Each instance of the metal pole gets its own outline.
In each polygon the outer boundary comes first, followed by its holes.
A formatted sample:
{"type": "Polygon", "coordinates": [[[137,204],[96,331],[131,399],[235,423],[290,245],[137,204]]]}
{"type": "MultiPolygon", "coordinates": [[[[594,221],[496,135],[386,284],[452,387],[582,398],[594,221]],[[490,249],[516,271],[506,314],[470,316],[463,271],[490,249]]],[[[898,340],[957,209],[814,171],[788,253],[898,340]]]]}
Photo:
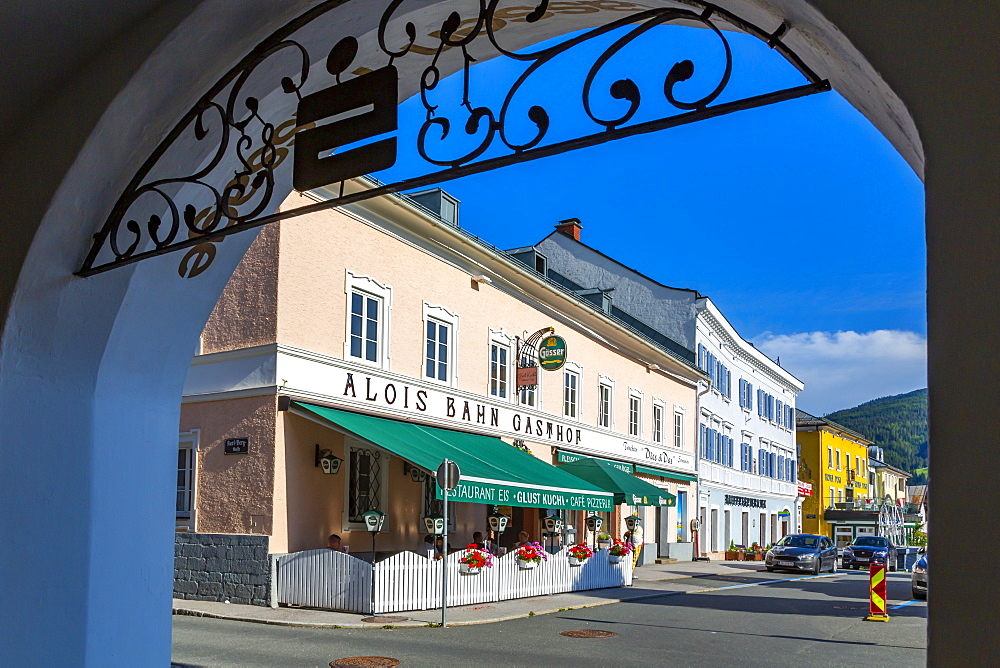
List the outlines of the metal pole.
{"type": "Polygon", "coordinates": [[[441,624],[443,628],[447,626],[446,612],[447,604],[447,589],[448,573],[446,564],[448,551],[448,493],[450,485],[449,475],[448,460],[444,459],[444,464],[445,478],[443,488],[443,513],[444,523],[442,556],[441,560],[442,566],[442,595],[441,624]]]}

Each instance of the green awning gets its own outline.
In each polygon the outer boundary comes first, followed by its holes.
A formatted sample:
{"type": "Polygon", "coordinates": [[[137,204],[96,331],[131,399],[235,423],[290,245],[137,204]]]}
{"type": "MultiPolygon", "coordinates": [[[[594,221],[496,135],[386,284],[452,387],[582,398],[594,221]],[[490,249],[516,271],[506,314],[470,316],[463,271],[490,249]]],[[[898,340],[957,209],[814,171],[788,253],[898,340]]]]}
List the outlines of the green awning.
{"type": "Polygon", "coordinates": [[[581,510],[589,512],[608,511],[613,508],[613,495],[606,491],[537,458],[496,438],[365,415],[301,402],[293,402],[291,410],[307,417],[318,417],[337,430],[349,434],[390,452],[433,473],[446,458],[457,463],[461,472],[461,481],[454,491],[449,493],[449,499],[457,501],[512,506],[581,510]]]}
{"type": "Polygon", "coordinates": [[[635,470],[636,472],[660,476],[683,481],[695,481],[697,480],[696,476],[680,473],[676,473],[668,470],[644,466],[636,465],[635,470]]]}
{"type": "Polygon", "coordinates": [[[634,476],[623,472],[609,462],[588,458],[560,465],[559,468],[614,494],[615,504],[624,504],[636,506],[673,506],[677,503],[674,495],[634,476]]]}

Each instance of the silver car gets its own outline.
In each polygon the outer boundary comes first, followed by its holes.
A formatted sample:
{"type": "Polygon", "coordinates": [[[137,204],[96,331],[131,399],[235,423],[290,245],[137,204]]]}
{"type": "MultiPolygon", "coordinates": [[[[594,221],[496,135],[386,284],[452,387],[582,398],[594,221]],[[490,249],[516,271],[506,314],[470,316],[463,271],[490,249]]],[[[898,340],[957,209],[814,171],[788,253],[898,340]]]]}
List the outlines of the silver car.
{"type": "Polygon", "coordinates": [[[912,597],[920,599],[926,599],[928,590],[928,554],[925,549],[921,548],[919,552],[921,556],[912,568],[911,581],[912,597]]]}
{"type": "Polygon", "coordinates": [[[837,568],[837,551],[830,537],[808,534],[794,534],[783,537],[768,551],[765,557],[765,567],[768,572],[778,569],[801,570],[818,574],[822,571],[829,570],[832,574],[837,568]]]}

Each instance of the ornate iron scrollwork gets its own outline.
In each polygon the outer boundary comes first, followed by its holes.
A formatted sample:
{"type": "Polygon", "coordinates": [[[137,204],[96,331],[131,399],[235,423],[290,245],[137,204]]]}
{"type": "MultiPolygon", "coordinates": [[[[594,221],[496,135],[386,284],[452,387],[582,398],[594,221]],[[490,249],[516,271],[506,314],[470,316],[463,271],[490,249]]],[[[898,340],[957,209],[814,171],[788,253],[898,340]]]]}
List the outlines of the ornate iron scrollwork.
{"type": "Polygon", "coordinates": [[[331,47],[306,42],[297,34],[342,4],[342,0],[328,0],[271,35],[203,96],[163,140],[129,184],[97,235],[78,275],[87,276],[178,249],[194,247],[206,257],[182,262],[182,274],[197,275],[215,254],[211,243],[233,233],[297,215],[440,182],[491,169],[830,89],[780,40],[789,27],[784,23],[770,34],[711,3],[680,0],[670,7],[650,8],[626,1],[588,0],[582,4],[533,0],[527,7],[500,7],[501,0],[480,0],[473,16],[451,11],[437,30],[419,38],[416,23],[395,18],[407,0],[391,0],[381,16],[376,35],[377,47],[363,58],[357,37],[344,37],[331,47]],[[677,85],[692,78],[697,70],[691,59],[676,62],[663,77],[661,96],[678,114],[637,122],[636,118],[644,99],[638,83],[630,77],[615,78],[609,85],[599,84],[608,62],[654,28],[671,23],[703,26],[719,40],[725,56],[722,74],[709,92],[695,99],[683,99],[677,85]],[[579,106],[594,125],[594,133],[549,142],[553,117],[542,103],[518,105],[526,85],[543,67],[567,53],[616,31],[616,39],[593,60],[580,91],[579,106]],[[732,102],[717,103],[732,74],[733,54],[719,23],[759,37],[793,64],[808,82],[804,85],[732,102]],[[415,139],[417,152],[431,167],[428,173],[355,192],[344,192],[348,180],[393,166],[397,151],[397,122],[399,62],[419,62],[419,96],[426,115],[415,139]],[[618,17],[546,48],[515,50],[504,45],[501,32],[513,22],[534,24],[583,5],[618,17]],[[477,104],[472,86],[473,47],[526,64],[500,105],[477,104]],[[340,184],[339,197],[275,214],[277,171],[294,150],[292,185],[299,191],[340,184]],[[440,60],[451,50],[461,54],[462,101],[454,118],[431,99],[443,79],[440,60]],[[296,116],[274,119],[264,110],[273,96],[286,96],[296,104],[296,116]],[[328,87],[308,90],[316,78],[317,48],[325,59],[328,87]],[[200,165],[184,176],[162,175],[178,159],[200,165]],[[250,82],[273,75],[264,63],[277,63],[287,71],[269,86],[250,82]],[[470,143],[451,155],[450,143],[461,131],[470,143]],[[595,103],[600,97],[623,105],[616,114],[595,103]],[[514,138],[514,128],[533,127],[530,137],[514,138]],[[427,37],[436,41],[431,48],[418,43],[427,37]]]}

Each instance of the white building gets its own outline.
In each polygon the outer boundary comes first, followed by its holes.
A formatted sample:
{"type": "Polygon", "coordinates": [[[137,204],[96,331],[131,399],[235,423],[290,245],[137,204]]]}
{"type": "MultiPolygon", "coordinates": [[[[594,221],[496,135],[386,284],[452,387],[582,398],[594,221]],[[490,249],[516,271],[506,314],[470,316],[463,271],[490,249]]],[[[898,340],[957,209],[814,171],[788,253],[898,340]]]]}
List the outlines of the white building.
{"type": "Polygon", "coordinates": [[[804,387],[799,380],[742,338],[710,299],[694,290],[668,287],[580,242],[581,223],[573,218],[556,226],[558,230],[534,246],[507,252],[543,274],[601,305],[611,317],[660,341],[664,345],[697,364],[711,379],[700,391],[697,411],[699,427],[699,551],[703,554],[721,553],[732,542],[739,545],[768,544],[797,529],[800,514],[797,499],[797,458],[795,440],[795,397],[804,387]]]}

